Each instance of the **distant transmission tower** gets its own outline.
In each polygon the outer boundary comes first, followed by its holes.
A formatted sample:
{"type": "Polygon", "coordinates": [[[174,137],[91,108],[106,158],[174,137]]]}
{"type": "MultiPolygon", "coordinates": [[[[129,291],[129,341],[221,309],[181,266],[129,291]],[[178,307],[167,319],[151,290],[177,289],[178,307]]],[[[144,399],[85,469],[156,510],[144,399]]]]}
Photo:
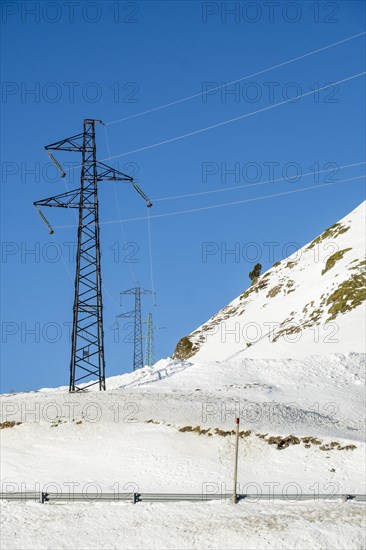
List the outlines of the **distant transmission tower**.
{"type": "MultiPolygon", "coordinates": [[[[72,344],[69,392],[82,391],[97,384],[100,390],[105,390],[105,368],[103,322],[102,288],[100,254],[100,241],[98,195],[98,181],[129,181],[146,202],[148,207],[153,205],[131,177],[110,167],[96,159],[95,123],[103,123],[99,120],[85,119],[82,133],[67,138],[45,147],[47,151],[56,150],[82,153],[80,188],[35,202],[36,209],[52,234],[53,230],[39,208],[43,206],[78,209],[78,241],[76,259],[76,268],[73,316],[72,344]],[[84,387],[79,386],[86,383],[84,387]]],[[[63,178],[66,174],[52,154],[48,153],[51,160],[60,172],[63,178]]]]}
{"type": "Polygon", "coordinates": [[[147,326],[146,341],[146,364],[151,367],[154,363],[154,352],[155,354],[154,345],[154,329],[152,315],[153,314],[149,313],[148,318],[146,322],[147,326]]]}
{"type": "Polygon", "coordinates": [[[146,343],[145,349],[146,357],[146,365],[150,366],[154,365],[155,361],[155,356],[154,335],[154,331],[157,330],[163,329],[166,327],[158,327],[154,325],[153,320],[152,313],[149,312],[147,321],[143,322],[147,325],[146,336],[145,335],[146,343]]]}
{"type": "Polygon", "coordinates": [[[144,365],[143,357],[142,334],[141,303],[141,295],[148,294],[152,294],[152,292],[146,289],[142,289],[138,286],[137,286],[128,290],[121,292],[121,295],[131,294],[135,296],[135,309],[131,311],[117,315],[117,318],[134,318],[134,344],[133,367],[133,371],[143,367],[144,365]]]}

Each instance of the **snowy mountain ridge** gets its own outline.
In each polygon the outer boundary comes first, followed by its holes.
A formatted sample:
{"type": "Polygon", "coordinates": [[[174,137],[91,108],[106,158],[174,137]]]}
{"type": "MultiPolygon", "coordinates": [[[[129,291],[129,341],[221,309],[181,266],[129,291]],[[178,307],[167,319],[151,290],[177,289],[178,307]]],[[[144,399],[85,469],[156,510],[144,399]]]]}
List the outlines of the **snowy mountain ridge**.
{"type": "Polygon", "coordinates": [[[276,263],[244,292],[206,322],[179,342],[173,355],[174,359],[188,359],[193,362],[200,361],[238,359],[246,357],[259,358],[293,358],[316,354],[363,352],[365,348],[365,301],[366,297],[365,254],[365,201],[347,216],[327,229],[315,239],[284,260],[276,263]]]}

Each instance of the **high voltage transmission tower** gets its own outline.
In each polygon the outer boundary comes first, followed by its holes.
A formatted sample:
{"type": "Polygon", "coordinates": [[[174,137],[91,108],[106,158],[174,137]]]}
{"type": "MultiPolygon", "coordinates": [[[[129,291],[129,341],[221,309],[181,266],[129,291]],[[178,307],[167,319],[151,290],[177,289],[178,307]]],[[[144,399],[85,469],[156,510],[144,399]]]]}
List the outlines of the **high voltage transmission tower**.
{"type": "Polygon", "coordinates": [[[144,366],[143,355],[143,349],[142,342],[143,338],[142,333],[141,302],[141,295],[149,294],[153,294],[150,290],[142,289],[138,286],[135,287],[120,293],[122,295],[126,295],[130,294],[135,296],[135,305],[134,310],[124,313],[117,315],[117,318],[134,318],[134,343],[133,366],[133,371],[143,367],[144,366]]]}
{"type": "Polygon", "coordinates": [[[145,340],[146,339],[145,351],[146,357],[146,365],[151,366],[155,363],[155,356],[154,335],[154,331],[157,330],[163,329],[166,327],[159,327],[154,325],[153,320],[152,313],[148,313],[148,320],[143,323],[147,325],[145,340]]]}
{"type": "Polygon", "coordinates": [[[146,338],[146,364],[151,367],[154,363],[154,328],[153,324],[152,315],[153,314],[149,313],[148,318],[146,322],[147,327],[146,338]]]}
{"type": "MultiPolygon", "coordinates": [[[[39,208],[45,206],[78,209],[78,235],[73,316],[72,343],[69,392],[82,391],[97,384],[100,390],[105,390],[105,371],[103,317],[99,218],[98,195],[98,181],[129,181],[146,202],[148,207],[153,205],[131,177],[97,160],[96,151],[95,124],[103,121],[85,118],[82,133],[67,138],[45,147],[46,151],[55,150],[81,153],[81,183],[79,188],[33,203],[52,235],[53,230],[39,208]]],[[[52,153],[47,153],[60,172],[63,178],[66,174],[52,153]]]]}

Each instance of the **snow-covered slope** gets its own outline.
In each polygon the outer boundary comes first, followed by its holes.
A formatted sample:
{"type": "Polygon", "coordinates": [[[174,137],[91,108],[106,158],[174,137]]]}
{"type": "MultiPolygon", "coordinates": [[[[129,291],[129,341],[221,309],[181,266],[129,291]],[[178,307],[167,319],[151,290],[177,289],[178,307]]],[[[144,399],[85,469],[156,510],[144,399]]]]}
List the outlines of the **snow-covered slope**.
{"type": "MultiPolygon", "coordinates": [[[[122,491],[202,493],[231,492],[234,449],[233,428],[236,414],[241,418],[239,452],[238,490],[243,492],[287,494],[365,494],[364,393],[364,355],[352,353],[287,360],[241,359],[219,362],[161,361],[153,367],[107,379],[107,391],[68,395],[67,388],[3,396],[2,421],[10,423],[1,432],[2,490],[39,489],[58,491],[122,491]]],[[[3,506],[3,549],[76,548],[208,548],[217,549],[244,548],[349,549],[361,550],[364,546],[364,511],[362,503],[333,502],[240,504],[236,507],[227,503],[123,504],[110,503],[50,505],[9,503],[3,506]]]]}
{"type": "MultiPolygon", "coordinates": [[[[1,411],[2,489],[69,491],[108,491],[224,493],[232,491],[235,417],[240,416],[238,491],[262,494],[365,494],[365,412],[364,297],[364,204],[293,256],[274,266],[244,293],[178,345],[179,358],[169,358],[135,372],[107,378],[107,392],[92,391],[69,395],[67,387],[43,389],[35,392],[4,395],[1,411]],[[277,323],[270,340],[268,323],[277,323]],[[261,333],[255,340],[251,331],[261,333]]],[[[3,549],[83,548],[232,548],[361,549],[365,547],[365,520],[362,502],[250,503],[243,502],[236,507],[225,502],[159,504],[88,503],[57,505],[7,503],[3,508],[3,549]]]]}
{"type": "Polygon", "coordinates": [[[294,358],[308,355],[365,351],[365,302],[366,296],[365,257],[365,201],[348,215],[288,258],[275,264],[243,293],[196,330],[179,342],[173,357],[201,361],[234,359],[247,357],[258,358],[294,358]]]}

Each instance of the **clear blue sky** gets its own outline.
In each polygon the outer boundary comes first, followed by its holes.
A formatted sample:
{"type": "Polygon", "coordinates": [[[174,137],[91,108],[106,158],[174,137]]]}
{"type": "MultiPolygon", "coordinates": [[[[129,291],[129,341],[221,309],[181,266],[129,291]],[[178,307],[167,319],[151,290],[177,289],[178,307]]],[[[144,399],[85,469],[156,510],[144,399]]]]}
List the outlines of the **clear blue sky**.
{"type": "MultiPolygon", "coordinates": [[[[85,117],[111,122],[200,92],[211,83],[224,84],[365,31],[365,3],[357,1],[275,3],[221,2],[76,2],[73,14],[67,2],[2,2],[2,121],[2,342],[3,358],[2,391],[28,390],[68,383],[70,351],[69,330],[72,317],[74,263],[72,245],[76,239],[76,227],[55,229],[57,247],[31,205],[35,201],[64,191],[79,185],[79,170],[69,172],[65,181],[55,178],[43,148],[48,144],[82,131],[82,122],[85,117]],[[226,11],[237,4],[240,9],[233,15],[226,11]]],[[[242,189],[156,202],[151,210],[153,275],[157,306],[146,296],[143,317],[151,310],[157,323],[167,328],[156,333],[156,358],[168,357],[181,337],[193,330],[247,287],[248,273],[259,260],[265,269],[300,247],[358,205],[364,198],[364,179],[304,192],[172,216],[153,216],[260,197],[359,176],[365,173],[365,165],[304,177],[296,181],[274,182],[245,189],[250,183],[365,161],[365,121],[364,81],[363,77],[211,130],[115,159],[123,171],[134,170],[140,185],[152,199],[203,192],[243,185],[242,189]],[[241,257],[224,253],[236,247],[241,257]],[[203,260],[202,249],[213,252],[203,260]],[[237,175],[224,172],[236,167],[237,175]]],[[[106,127],[112,157],[237,117],[364,71],[364,35],[319,53],[250,78],[230,87],[234,94],[218,92],[191,100],[106,127]]],[[[119,292],[136,284],[151,289],[147,220],[125,222],[126,251],[120,223],[102,224],[101,233],[106,362],[108,377],[131,370],[132,344],[121,342],[127,331],[121,327],[120,342],[114,342],[113,320],[120,311],[119,292]]],[[[125,184],[100,183],[100,221],[147,217],[144,202],[125,184]]],[[[73,211],[49,208],[45,213],[54,226],[75,225],[73,211]]],[[[103,126],[97,129],[98,158],[109,157],[103,126]]],[[[66,153],[57,156],[60,162],[78,162],[77,156],[66,153]]],[[[125,311],[133,305],[125,301],[125,311]]]]}

